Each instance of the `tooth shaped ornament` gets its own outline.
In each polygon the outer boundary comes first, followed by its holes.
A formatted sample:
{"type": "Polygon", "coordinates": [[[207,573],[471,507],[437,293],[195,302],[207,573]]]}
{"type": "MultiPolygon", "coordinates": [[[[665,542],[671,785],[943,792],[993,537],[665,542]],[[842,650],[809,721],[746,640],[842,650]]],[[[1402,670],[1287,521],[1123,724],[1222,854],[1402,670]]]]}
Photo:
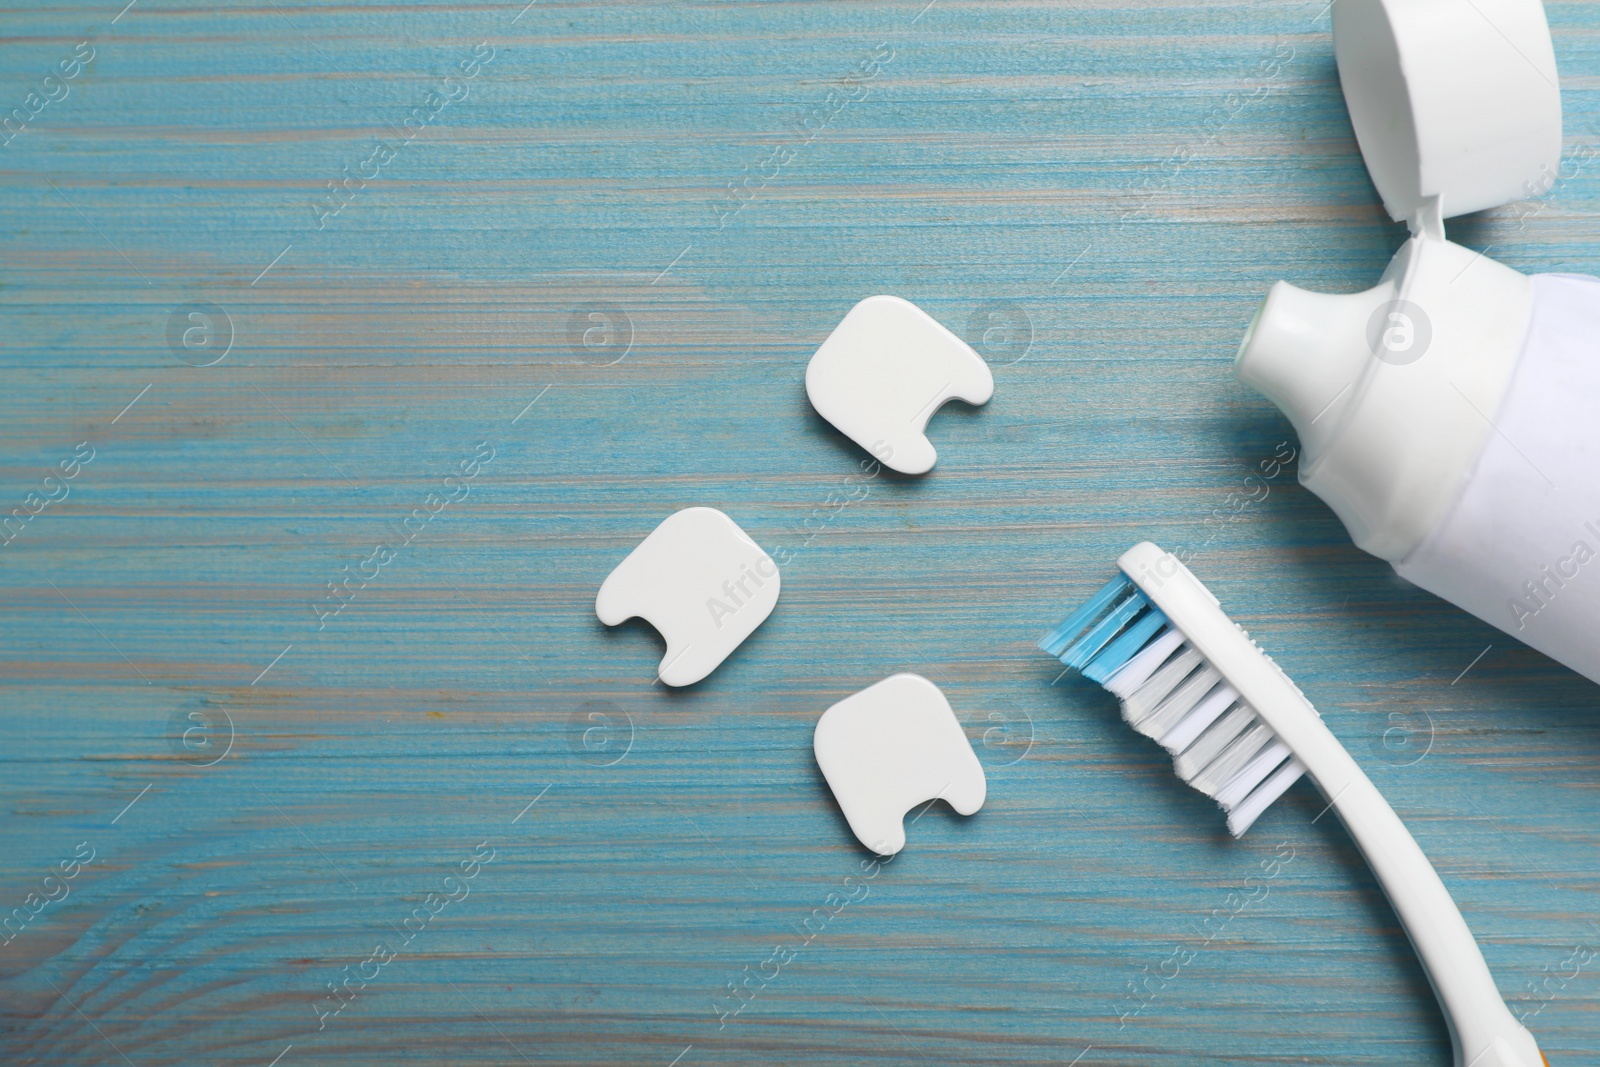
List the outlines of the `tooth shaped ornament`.
{"type": "Polygon", "coordinates": [[[681,510],[668,517],[615,568],[602,584],[596,599],[596,614],[605,625],[617,625],[633,617],[645,617],[662,635],[668,645],[659,669],[660,680],[673,687],[688,686],[706,677],[767,618],[778,600],[781,582],[777,565],[727,514],[713,508],[697,507],[681,510]]]}
{"type": "Polygon", "coordinates": [[[809,399],[818,413],[885,465],[904,474],[923,474],[934,466],[938,453],[923,431],[934,411],[955,397],[974,405],[985,405],[994,392],[993,376],[986,362],[970,346],[908,300],[879,294],[856,304],[815,353],[807,367],[806,386],[809,399]]]}
{"type": "Polygon", "coordinates": [[[944,694],[928,679],[908,673],[891,676],[835,704],[825,712],[814,729],[815,758],[854,834],[864,846],[884,856],[898,853],[905,846],[904,816],[915,805],[941,797],[962,816],[977,813],[986,799],[986,779],[981,765],[944,694]]]}

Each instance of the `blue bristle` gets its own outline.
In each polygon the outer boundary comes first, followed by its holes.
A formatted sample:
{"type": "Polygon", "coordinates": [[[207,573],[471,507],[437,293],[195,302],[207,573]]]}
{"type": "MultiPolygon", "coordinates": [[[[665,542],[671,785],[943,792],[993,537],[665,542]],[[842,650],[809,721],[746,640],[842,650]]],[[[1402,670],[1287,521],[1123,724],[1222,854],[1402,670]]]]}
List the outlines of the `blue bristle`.
{"type": "Polygon", "coordinates": [[[1168,619],[1159,609],[1152,607],[1149,611],[1112,642],[1082,670],[1083,675],[1090,680],[1102,684],[1137,654],[1166,627],[1168,619]]]}
{"type": "Polygon", "coordinates": [[[1068,645],[1076,638],[1111,604],[1123,595],[1132,585],[1131,579],[1119,572],[1116,577],[1073,613],[1056,629],[1039,641],[1038,646],[1049,655],[1059,658],[1068,645]]]}
{"type": "Polygon", "coordinates": [[[1141,592],[1134,590],[1128,597],[1120,602],[1102,619],[1058,658],[1067,666],[1080,669],[1088,663],[1121,631],[1123,627],[1150,603],[1141,592]]]}

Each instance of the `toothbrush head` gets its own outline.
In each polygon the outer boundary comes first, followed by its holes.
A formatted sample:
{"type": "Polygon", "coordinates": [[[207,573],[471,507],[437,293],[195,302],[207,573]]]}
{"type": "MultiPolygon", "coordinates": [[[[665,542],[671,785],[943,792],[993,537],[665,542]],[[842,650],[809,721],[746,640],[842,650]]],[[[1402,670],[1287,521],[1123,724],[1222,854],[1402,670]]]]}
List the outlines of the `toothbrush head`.
{"type": "Polygon", "coordinates": [[[1175,556],[1146,541],[1128,550],[1117,560],[1121,573],[1039,643],[1041,648],[1118,696],[1126,722],[1169,749],[1179,777],[1220,803],[1231,832],[1238,837],[1297,780],[1305,775],[1323,794],[1372,867],[1416,949],[1447,1018],[1455,1047],[1455,1063],[1484,1067],[1534,1067],[1545,1062],[1535,1040],[1507,1008],[1470,931],[1443,883],[1404,825],[1293,682],[1222,609],[1216,598],[1175,556]]]}
{"type": "Polygon", "coordinates": [[[1119,697],[1124,721],[1168,750],[1179,778],[1218,802],[1227,814],[1227,826],[1234,837],[1242,836],[1264,811],[1305,773],[1304,765],[1239,690],[1238,661],[1253,654],[1285,682],[1281,670],[1223,613],[1214,598],[1176,558],[1145,542],[1121,558],[1122,572],[1039,642],[1039,648],[1119,697]],[[1211,648],[1220,626],[1233,629],[1241,637],[1211,648]]]}

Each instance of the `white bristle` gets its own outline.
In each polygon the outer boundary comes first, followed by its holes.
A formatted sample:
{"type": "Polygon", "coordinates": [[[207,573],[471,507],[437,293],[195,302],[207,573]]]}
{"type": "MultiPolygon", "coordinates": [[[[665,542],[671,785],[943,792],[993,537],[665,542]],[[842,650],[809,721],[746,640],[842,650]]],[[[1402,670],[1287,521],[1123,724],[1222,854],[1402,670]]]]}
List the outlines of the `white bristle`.
{"type": "Polygon", "coordinates": [[[1202,663],[1203,658],[1199,652],[1184,645],[1142,685],[1123,700],[1122,706],[1125,720],[1135,725],[1143,720],[1202,663]]]}
{"type": "Polygon", "coordinates": [[[1290,755],[1289,747],[1280,740],[1274,739],[1218,790],[1214,799],[1226,810],[1230,811],[1246,798],[1250,792],[1290,755]]]}
{"type": "Polygon", "coordinates": [[[1271,743],[1274,737],[1270,727],[1258,720],[1251,728],[1237,738],[1220,754],[1189,782],[1193,787],[1212,797],[1261,750],[1271,743]]]}
{"type": "MultiPolygon", "coordinates": [[[[1286,699],[1274,680],[1248,665],[1258,655],[1301,699],[1303,695],[1241,627],[1226,618],[1217,602],[1176,559],[1145,543],[1120,559],[1124,571],[1058,629],[1040,641],[1043,649],[1098,681],[1120,700],[1123,719],[1135,730],[1158,741],[1172,756],[1175,773],[1195,789],[1214,798],[1228,815],[1229,830],[1241,836],[1277,797],[1307,772],[1292,750],[1247,700],[1226,672],[1235,669],[1247,692],[1267,701],[1276,722],[1286,699]],[[1128,593],[1130,577],[1140,594],[1128,593]],[[1218,659],[1209,660],[1196,641],[1218,659]],[[1143,647],[1130,652],[1132,643],[1143,641],[1143,647]]],[[[1302,699],[1296,702],[1314,717],[1315,709],[1302,699]]]]}
{"type": "Polygon", "coordinates": [[[1175,755],[1185,750],[1219,717],[1238,699],[1238,692],[1231,686],[1224,684],[1217,687],[1166,734],[1158,740],[1171,753],[1175,755]]]}
{"type": "Polygon", "coordinates": [[[1118,682],[1124,719],[1142,734],[1156,739],[1174,755],[1174,768],[1179,777],[1204,794],[1211,796],[1229,813],[1228,825],[1234,836],[1241,836],[1266,808],[1304,772],[1287,748],[1210,663],[1173,629],[1165,632],[1108,681],[1106,689],[1118,682]]]}
{"type": "Polygon", "coordinates": [[[1182,634],[1174,628],[1169,627],[1110,677],[1104,684],[1105,688],[1120,699],[1124,699],[1147,681],[1150,677],[1184,641],[1182,634]]]}
{"type": "Polygon", "coordinates": [[[1183,681],[1181,685],[1147,716],[1134,726],[1137,731],[1150,738],[1158,740],[1180,721],[1211,692],[1220,680],[1220,673],[1208,665],[1202,663],[1201,667],[1183,681]]]}
{"type": "Polygon", "coordinates": [[[1224,716],[1203,732],[1193,745],[1175,757],[1174,764],[1177,775],[1186,781],[1191,780],[1238,736],[1251,726],[1256,720],[1254,712],[1246,705],[1238,704],[1224,716]]]}
{"type": "Polygon", "coordinates": [[[1230,833],[1235,837],[1241,837],[1268,807],[1304,774],[1305,768],[1298,759],[1292,758],[1229,813],[1227,822],[1230,833]]]}

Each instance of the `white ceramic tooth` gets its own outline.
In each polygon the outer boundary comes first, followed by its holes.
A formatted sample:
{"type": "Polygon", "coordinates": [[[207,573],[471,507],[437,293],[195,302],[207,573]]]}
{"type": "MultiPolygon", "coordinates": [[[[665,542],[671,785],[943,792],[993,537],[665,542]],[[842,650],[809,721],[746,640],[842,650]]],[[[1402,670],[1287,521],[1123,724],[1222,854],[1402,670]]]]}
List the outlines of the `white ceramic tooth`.
{"type": "Polygon", "coordinates": [[[986,362],[967,344],[910,301],[881,294],[862,300],[851,309],[810,360],[806,374],[807,394],[818,413],[887,466],[906,474],[922,474],[933,467],[938,454],[924,432],[931,415],[947,401],[958,398],[976,406],[988,402],[994,391],[994,378],[986,362]]]}
{"type": "Polygon", "coordinates": [[[962,816],[978,812],[986,797],[986,779],[981,765],[944,694],[929,680],[914,674],[897,674],[837,702],[823,714],[814,731],[814,749],[817,762],[854,834],[864,846],[882,855],[893,855],[905,846],[904,816],[913,806],[940,797],[962,816]]]}
{"type": "Polygon", "coordinates": [[[617,625],[633,617],[645,618],[663,635],[667,647],[658,672],[661,681],[670,686],[686,686],[706,677],[767,618],[778,600],[781,583],[776,563],[728,516],[714,508],[696,507],[678,511],[659,524],[606,578],[596,597],[596,614],[605,625],[617,625]]]}

